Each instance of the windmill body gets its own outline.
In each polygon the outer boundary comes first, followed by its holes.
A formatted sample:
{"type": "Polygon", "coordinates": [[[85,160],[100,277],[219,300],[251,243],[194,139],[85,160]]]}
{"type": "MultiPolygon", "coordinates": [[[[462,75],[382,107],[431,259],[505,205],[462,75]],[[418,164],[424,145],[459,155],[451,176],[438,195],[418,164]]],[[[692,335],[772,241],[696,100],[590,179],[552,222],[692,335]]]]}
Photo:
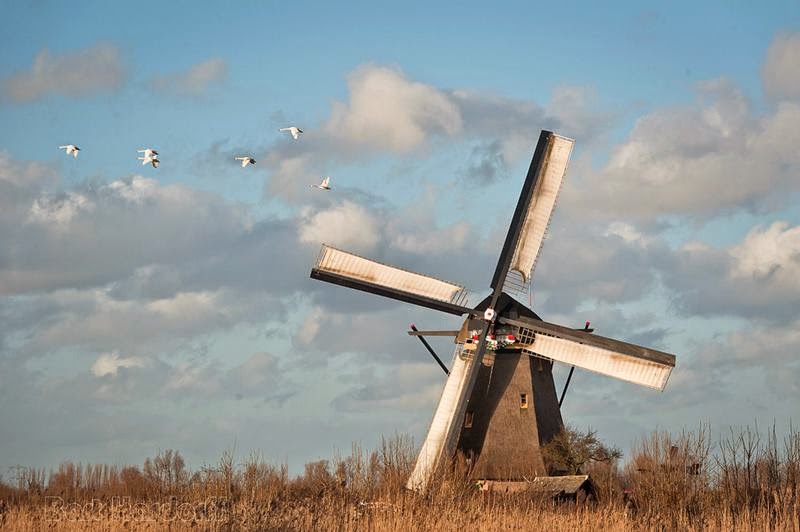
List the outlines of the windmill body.
{"type": "MultiPolygon", "coordinates": [[[[587,329],[575,329],[545,322],[535,312],[512,297],[509,292],[526,292],[557,199],[574,141],[544,130],[541,134],[490,284],[492,293],[474,307],[467,305],[467,293],[463,286],[387,265],[324,245],[311,274],[313,278],[422,306],[465,318],[459,331],[434,331],[430,334],[453,334],[456,347],[444,388],[407,486],[418,491],[426,488],[435,472],[455,458],[464,459],[474,479],[513,481],[527,480],[549,473],[540,448],[564,427],[552,373],[553,363],[560,362],[659,390],[663,389],[675,362],[674,355],[593,334],[587,329]]],[[[408,333],[422,337],[426,332],[413,329],[408,333]]]]}
{"type": "MultiPolygon", "coordinates": [[[[466,405],[466,411],[458,439],[457,452],[470,467],[472,478],[498,480],[524,480],[548,474],[539,445],[549,442],[563,427],[552,371],[552,362],[541,358],[531,356],[511,344],[503,349],[499,347],[484,356],[472,392],[466,405]]],[[[538,319],[535,313],[506,295],[499,300],[505,315],[538,319]]],[[[495,337],[505,337],[519,328],[502,326],[495,328],[495,337]]],[[[486,308],[488,298],[475,308],[486,308]]]]}

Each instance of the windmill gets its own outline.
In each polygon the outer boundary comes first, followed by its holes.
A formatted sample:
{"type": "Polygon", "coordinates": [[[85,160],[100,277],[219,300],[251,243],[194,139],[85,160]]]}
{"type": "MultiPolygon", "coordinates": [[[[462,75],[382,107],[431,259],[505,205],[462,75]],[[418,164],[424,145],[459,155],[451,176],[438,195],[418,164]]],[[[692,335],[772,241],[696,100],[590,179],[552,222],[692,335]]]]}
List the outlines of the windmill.
{"type": "Polygon", "coordinates": [[[556,361],[662,391],[675,364],[674,355],[592,334],[588,322],[584,329],[574,329],[543,321],[534,311],[510,296],[507,292],[525,292],[530,286],[531,277],[575,141],[542,130],[491,282],[491,294],[474,307],[468,306],[465,287],[367,259],[324,244],[310,277],[466,318],[459,331],[419,331],[412,325],[411,335],[454,335],[456,348],[443,391],[407,486],[411,489],[424,490],[436,469],[461,454],[469,465],[471,478],[479,480],[519,481],[548,474],[541,448],[564,427],[552,372],[556,361]]]}

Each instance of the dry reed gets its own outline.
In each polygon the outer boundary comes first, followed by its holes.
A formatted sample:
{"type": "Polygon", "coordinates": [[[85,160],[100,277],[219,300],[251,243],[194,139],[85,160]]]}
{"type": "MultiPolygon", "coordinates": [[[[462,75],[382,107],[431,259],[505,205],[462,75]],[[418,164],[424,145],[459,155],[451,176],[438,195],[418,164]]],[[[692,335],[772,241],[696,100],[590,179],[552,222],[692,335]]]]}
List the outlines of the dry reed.
{"type": "Polygon", "coordinates": [[[378,449],[368,453],[355,443],[348,455],[307,464],[302,475],[290,479],[286,465],[269,465],[256,453],[239,462],[232,451],[225,452],[218,463],[190,473],[178,451],[165,451],[144,462],[143,468],[65,463],[47,474],[41,469],[15,468],[0,484],[0,529],[5,530],[175,530],[506,530],[800,530],[800,435],[790,426],[787,435],[779,440],[774,426],[763,434],[750,427],[728,433],[712,444],[710,426],[700,426],[697,430],[678,434],[655,433],[639,442],[623,468],[615,459],[588,466],[601,498],[594,504],[559,503],[530,493],[511,496],[478,491],[461,466],[443,472],[424,495],[404,490],[404,483],[413,464],[415,446],[407,436],[383,439],[378,449]]]}

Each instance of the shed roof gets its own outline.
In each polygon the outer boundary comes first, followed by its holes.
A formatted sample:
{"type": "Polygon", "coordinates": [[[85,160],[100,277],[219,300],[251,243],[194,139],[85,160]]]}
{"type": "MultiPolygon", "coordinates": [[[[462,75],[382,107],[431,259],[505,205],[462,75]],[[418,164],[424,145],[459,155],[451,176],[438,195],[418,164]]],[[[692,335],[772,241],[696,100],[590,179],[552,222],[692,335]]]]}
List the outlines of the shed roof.
{"type": "Polygon", "coordinates": [[[541,491],[545,491],[557,494],[573,495],[582,489],[586,489],[592,485],[588,475],[571,475],[569,476],[557,476],[535,477],[532,483],[533,490],[541,491]],[[584,485],[588,483],[588,487],[584,485]]]}

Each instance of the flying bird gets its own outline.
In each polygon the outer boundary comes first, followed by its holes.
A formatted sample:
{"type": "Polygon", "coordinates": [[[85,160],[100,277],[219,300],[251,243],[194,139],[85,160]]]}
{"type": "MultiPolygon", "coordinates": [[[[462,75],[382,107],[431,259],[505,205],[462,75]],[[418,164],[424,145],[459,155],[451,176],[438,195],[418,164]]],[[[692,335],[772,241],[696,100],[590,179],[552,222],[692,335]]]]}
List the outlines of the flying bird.
{"type": "Polygon", "coordinates": [[[160,162],[157,156],[156,154],[156,156],[148,157],[138,157],[137,159],[142,161],[142,165],[146,165],[148,164],[152,165],[153,168],[157,168],[159,166],[160,162]]]}
{"type": "Polygon", "coordinates": [[[80,151],[80,148],[72,144],[68,144],[70,145],[65,145],[59,146],[59,149],[64,149],[67,156],[68,155],[73,155],[74,158],[77,158],[78,154],[78,151],[80,151]]]}
{"type": "Polygon", "coordinates": [[[282,128],[278,131],[286,131],[290,133],[294,140],[298,140],[300,136],[303,132],[303,130],[295,126],[289,126],[291,127],[282,128]]]}
{"type": "Polygon", "coordinates": [[[142,149],[137,151],[144,156],[136,158],[142,161],[142,165],[151,164],[155,168],[157,168],[159,163],[158,157],[158,153],[156,150],[150,148],[142,149]]]}
{"type": "Polygon", "coordinates": [[[309,185],[313,188],[317,188],[323,190],[331,190],[330,183],[330,177],[326,176],[322,181],[320,184],[315,184],[309,185]]]}
{"type": "Polygon", "coordinates": [[[250,156],[243,156],[239,157],[234,157],[235,160],[240,160],[242,168],[243,168],[249,165],[254,165],[256,164],[256,160],[254,157],[250,156]]]}

